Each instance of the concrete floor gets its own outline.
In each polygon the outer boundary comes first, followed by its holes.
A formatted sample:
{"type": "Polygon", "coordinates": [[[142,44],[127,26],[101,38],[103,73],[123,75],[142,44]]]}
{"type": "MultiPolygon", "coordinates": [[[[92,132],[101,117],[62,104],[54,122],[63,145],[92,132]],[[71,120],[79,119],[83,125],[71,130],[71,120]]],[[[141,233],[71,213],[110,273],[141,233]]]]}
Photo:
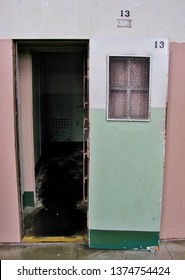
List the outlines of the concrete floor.
{"type": "Polygon", "coordinates": [[[160,250],[153,253],[146,251],[133,251],[111,250],[101,250],[89,249],[86,243],[58,243],[20,244],[16,244],[0,245],[0,259],[3,260],[185,260],[185,241],[177,241],[169,242],[161,242],[160,250]]]}

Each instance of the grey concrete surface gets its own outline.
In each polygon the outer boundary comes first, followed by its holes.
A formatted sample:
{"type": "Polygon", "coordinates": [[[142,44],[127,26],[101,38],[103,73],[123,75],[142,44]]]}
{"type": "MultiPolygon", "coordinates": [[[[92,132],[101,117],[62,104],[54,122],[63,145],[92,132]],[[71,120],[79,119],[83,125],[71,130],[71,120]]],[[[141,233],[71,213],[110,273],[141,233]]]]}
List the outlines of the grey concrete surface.
{"type": "Polygon", "coordinates": [[[3,260],[185,260],[185,241],[173,241],[167,242],[161,242],[160,246],[160,250],[153,253],[148,252],[150,251],[134,251],[112,250],[101,250],[89,249],[86,243],[43,243],[27,244],[0,244],[0,259],[3,260]]]}

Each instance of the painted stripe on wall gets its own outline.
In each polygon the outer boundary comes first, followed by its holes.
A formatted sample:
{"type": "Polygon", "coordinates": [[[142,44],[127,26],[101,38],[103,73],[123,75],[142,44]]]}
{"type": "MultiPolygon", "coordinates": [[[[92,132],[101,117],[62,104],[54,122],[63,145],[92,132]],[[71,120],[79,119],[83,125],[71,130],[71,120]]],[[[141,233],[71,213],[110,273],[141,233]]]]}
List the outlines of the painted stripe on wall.
{"type": "Polygon", "coordinates": [[[23,207],[27,207],[31,206],[29,207],[34,207],[34,203],[35,205],[34,200],[34,192],[24,192],[23,195],[23,207]]]}
{"type": "Polygon", "coordinates": [[[89,239],[91,248],[104,249],[121,249],[125,250],[140,249],[148,249],[148,247],[154,246],[158,246],[159,244],[159,233],[157,232],[149,232],[127,231],[118,231],[90,230],[89,239]]]}

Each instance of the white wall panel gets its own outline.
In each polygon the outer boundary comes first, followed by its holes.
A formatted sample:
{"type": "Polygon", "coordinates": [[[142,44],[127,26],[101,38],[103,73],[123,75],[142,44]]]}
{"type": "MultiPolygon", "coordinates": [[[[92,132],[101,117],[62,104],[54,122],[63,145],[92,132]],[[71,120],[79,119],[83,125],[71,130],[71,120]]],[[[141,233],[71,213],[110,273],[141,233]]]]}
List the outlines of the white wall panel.
{"type": "Polygon", "coordinates": [[[185,20],[184,16],[185,6],[185,1],[181,0],[123,0],[44,0],[0,0],[0,7],[1,14],[0,21],[0,38],[22,38],[58,39],[71,38],[75,39],[80,38],[102,37],[106,36],[111,37],[163,37],[168,38],[172,41],[181,42],[185,40],[184,29],[185,31],[185,20]],[[123,9],[123,15],[126,10],[130,11],[131,28],[117,27],[117,20],[121,18],[121,12],[123,9]]]}
{"type": "Polygon", "coordinates": [[[0,9],[1,13],[0,20],[0,37],[4,38],[24,39],[29,38],[49,39],[58,38],[56,39],[72,38],[76,39],[81,38],[88,38],[89,34],[89,1],[87,0],[25,0],[0,0],[0,9]]]}

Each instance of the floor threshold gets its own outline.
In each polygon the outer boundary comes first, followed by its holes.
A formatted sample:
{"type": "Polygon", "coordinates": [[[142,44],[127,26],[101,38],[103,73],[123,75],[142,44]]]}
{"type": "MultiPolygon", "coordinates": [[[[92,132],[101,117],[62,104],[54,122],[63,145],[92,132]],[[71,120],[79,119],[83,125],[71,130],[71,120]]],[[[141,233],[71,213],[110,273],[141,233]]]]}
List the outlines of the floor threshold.
{"type": "Polygon", "coordinates": [[[87,235],[82,235],[84,236],[69,236],[71,237],[63,236],[49,236],[45,237],[29,236],[25,236],[22,238],[22,242],[25,243],[50,243],[67,242],[77,242],[75,243],[82,242],[87,242],[87,235]]]}

